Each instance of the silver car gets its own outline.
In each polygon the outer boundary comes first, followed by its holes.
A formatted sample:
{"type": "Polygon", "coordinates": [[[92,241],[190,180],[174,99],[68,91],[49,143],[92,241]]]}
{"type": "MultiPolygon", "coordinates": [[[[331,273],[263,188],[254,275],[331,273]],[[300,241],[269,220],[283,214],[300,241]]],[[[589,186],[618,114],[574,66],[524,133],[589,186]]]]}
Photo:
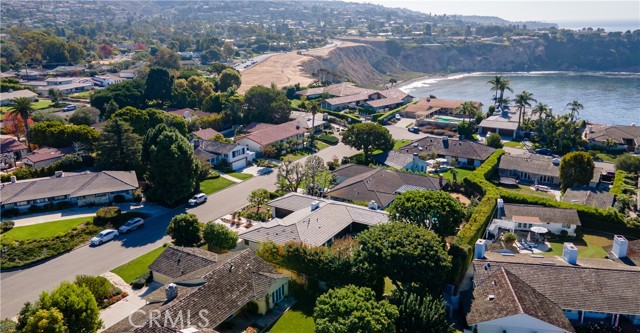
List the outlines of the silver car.
{"type": "Polygon", "coordinates": [[[118,227],[118,231],[120,234],[124,234],[140,228],[144,228],[144,219],[140,218],[139,216],[128,221],[119,228],[118,227]]]}
{"type": "Polygon", "coordinates": [[[104,243],[112,240],[118,237],[119,234],[117,230],[111,229],[107,229],[102,231],[97,235],[91,239],[90,244],[93,246],[98,246],[104,243]]]}

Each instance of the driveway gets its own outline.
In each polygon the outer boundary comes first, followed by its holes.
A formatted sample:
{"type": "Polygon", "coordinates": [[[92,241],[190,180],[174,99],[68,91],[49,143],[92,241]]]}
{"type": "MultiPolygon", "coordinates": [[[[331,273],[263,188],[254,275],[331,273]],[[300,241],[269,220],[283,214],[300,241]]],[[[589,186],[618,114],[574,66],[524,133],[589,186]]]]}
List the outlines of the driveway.
{"type": "MultiPolygon", "coordinates": [[[[75,279],[75,275],[100,275],[164,244],[171,241],[170,237],[166,236],[166,229],[172,217],[178,214],[186,212],[196,214],[201,222],[214,220],[241,208],[248,204],[247,197],[252,190],[259,188],[265,188],[271,191],[276,190],[275,186],[277,171],[269,175],[257,176],[210,195],[206,203],[197,207],[188,209],[181,206],[145,220],[145,228],[133,233],[122,235],[116,240],[98,247],[90,247],[86,245],[39,265],[22,270],[0,273],[0,309],[1,319],[16,316],[26,301],[35,301],[43,290],[51,290],[65,280],[69,281],[75,279]]],[[[316,154],[327,162],[335,156],[340,158],[354,154],[358,151],[340,143],[338,145],[327,148],[316,154]]],[[[298,161],[303,163],[306,157],[298,161]]]]}
{"type": "MultiPolygon", "coordinates": [[[[426,134],[421,132],[416,134],[416,133],[409,132],[407,128],[394,125],[383,126],[388,129],[393,138],[397,140],[407,139],[412,141],[423,138],[429,136],[426,134]]],[[[408,118],[404,118],[400,121],[407,119],[408,118]]],[[[412,120],[411,118],[407,120],[412,120]]]]}

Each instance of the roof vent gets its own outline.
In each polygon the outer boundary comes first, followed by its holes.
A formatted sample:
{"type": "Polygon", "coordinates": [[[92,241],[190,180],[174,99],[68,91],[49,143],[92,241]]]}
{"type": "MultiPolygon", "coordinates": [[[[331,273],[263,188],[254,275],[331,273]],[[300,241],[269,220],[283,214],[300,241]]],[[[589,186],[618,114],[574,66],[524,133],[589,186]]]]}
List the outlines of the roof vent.
{"type": "Polygon", "coordinates": [[[624,236],[620,235],[615,235],[614,238],[613,246],[612,251],[614,255],[618,258],[623,258],[627,256],[627,251],[629,243],[627,239],[624,236]]]}
{"type": "Polygon", "coordinates": [[[493,301],[495,299],[495,295],[488,295],[488,299],[489,301],[493,301]]]}
{"type": "Polygon", "coordinates": [[[177,284],[171,283],[165,288],[166,297],[167,301],[170,301],[176,298],[178,294],[177,284]]]}
{"type": "Polygon", "coordinates": [[[314,211],[319,208],[319,203],[320,205],[319,201],[313,201],[311,204],[311,211],[314,211]]]}
{"type": "Polygon", "coordinates": [[[229,270],[227,271],[232,272],[234,268],[234,266],[232,263],[229,267],[229,270]]]}
{"type": "Polygon", "coordinates": [[[578,254],[578,250],[576,246],[572,243],[568,242],[565,242],[563,246],[563,257],[567,263],[574,265],[578,264],[577,263],[578,254]]]}

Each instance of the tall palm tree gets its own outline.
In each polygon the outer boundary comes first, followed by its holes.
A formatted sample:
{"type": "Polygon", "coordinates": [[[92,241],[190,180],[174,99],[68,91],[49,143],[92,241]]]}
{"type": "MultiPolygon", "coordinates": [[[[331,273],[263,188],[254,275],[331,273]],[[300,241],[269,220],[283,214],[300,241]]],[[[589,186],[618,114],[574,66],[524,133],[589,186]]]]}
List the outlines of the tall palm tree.
{"type": "Polygon", "coordinates": [[[513,92],[512,88],[510,86],[510,81],[507,79],[502,79],[502,80],[498,86],[498,88],[500,92],[499,101],[498,99],[499,105],[499,107],[502,111],[502,107],[504,104],[505,99],[504,98],[504,94],[505,90],[507,90],[511,92],[513,92]]]}
{"type": "Polygon", "coordinates": [[[579,115],[579,111],[583,109],[585,107],[577,100],[573,100],[572,102],[568,103],[567,103],[566,107],[568,107],[570,111],[570,117],[571,121],[573,121],[577,120],[577,116],[579,115]]]}
{"type": "Polygon", "coordinates": [[[20,116],[23,121],[25,129],[25,136],[27,145],[27,149],[30,150],[29,139],[29,135],[28,120],[31,114],[34,110],[32,106],[32,99],[25,97],[18,97],[13,100],[13,103],[8,113],[14,116],[20,116]]]}
{"type": "Polygon", "coordinates": [[[535,108],[531,111],[532,116],[538,115],[540,120],[543,116],[547,117],[549,113],[549,109],[547,105],[543,103],[538,103],[535,108]]]}
{"type": "Polygon", "coordinates": [[[496,75],[490,80],[486,82],[491,85],[491,87],[490,91],[495,92],[494,100],[494,104],[497,104],[498,100],[498,93],[500,89],[500,87],[503,81],[504,80],[502,76],[498,75],[496,75]]]}
{"type": "Polygon", "coordinates": [[[517,95],[516,94],[515,103],[518,108],[519,112],[518,126],[520,126],[522,120],[523,120],[524,116],[524,112],[526,107],[531,107],[531,102],[537,102],[537,100],[533,98],[533,94],[525,90],[521,93],[517,95]]]}
{"type": "Polygon", "coordinates": [[[314,148],[315,130],[315,117],[317,113],[321,111],[321,109],[317,101],[311,101],[309,108],[310,113],[311,111],[312,117],[312,124],[310,136],[310,144],[312,149],[314,148]]]}

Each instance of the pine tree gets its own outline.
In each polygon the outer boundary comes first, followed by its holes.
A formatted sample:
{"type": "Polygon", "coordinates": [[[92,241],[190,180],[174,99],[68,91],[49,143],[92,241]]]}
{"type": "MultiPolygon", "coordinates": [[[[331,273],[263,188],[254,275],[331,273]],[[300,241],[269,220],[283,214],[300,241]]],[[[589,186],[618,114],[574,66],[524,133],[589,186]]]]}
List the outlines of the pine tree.
{"type": "Polygon", "coordinates": [[[133,132],[133,128],[127,123],[119,119],[112,119],[107,122],[100,136],[100,140],[96,144],[96,167],[105,170],[137,170],[140,166],[140,159],[142,146],[140,137],[133,132]]]}

